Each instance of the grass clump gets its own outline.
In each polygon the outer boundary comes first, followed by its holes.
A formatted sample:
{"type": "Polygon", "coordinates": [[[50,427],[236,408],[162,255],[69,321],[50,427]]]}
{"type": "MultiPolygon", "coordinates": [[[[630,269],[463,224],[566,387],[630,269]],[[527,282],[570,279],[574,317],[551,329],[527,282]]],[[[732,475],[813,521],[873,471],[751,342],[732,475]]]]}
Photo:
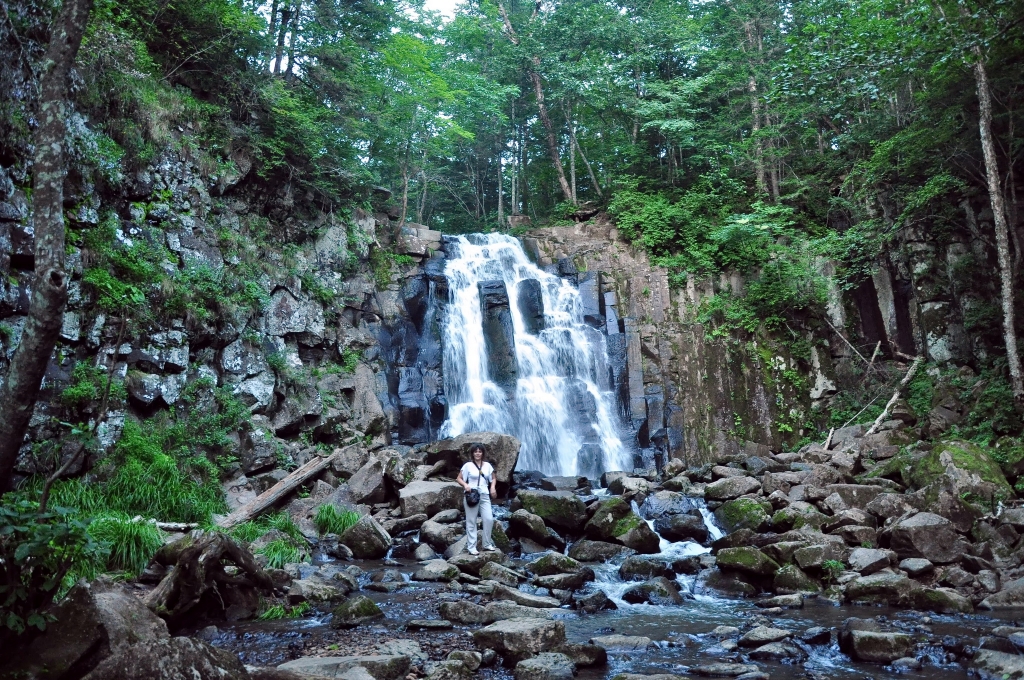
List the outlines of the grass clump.
{"type": "Polygon", "coordinates": [[[303,541],[304,537],[298,527],[287,512],[280,511],[275,513],[271,513],[239,525],[230,530],[230,535],[242,541],[249,543],[257,540],[272,530],[276,530],[297,541],[303,541]]]}
{"type": "Polygon", "coordinates": [[[265,621],[300,618],[309,612],[312,609],[308,602],[303,602],[291,607],[284,605],[274,605],[266,609],[258,616],[258,620],[265,621]]]}
{"type": "Polygon", "coordinates": [[[259,554],[264,554],[267,558],[267,567],[274,569],[282,569],[286,564],[306,561],[308,557],[303,549],[296,545],[294,541],[290,539],[277,539],[268,543],[255,551],[259,554]]]}
{"type": "Polygon", "coordinates": [[[112,515],[95,519],[88,525],[88,532],[97,542],[110,546],[105,568],[111,571],[124,571],[137,575],[144,570],[156,552],[163,545],[163,533],[154,524],[144,521],[135,521],[125,516],[112,515]]]}
{"type": "Polygon", "coordinates": [[[356,512],[339,510],[336,506],[329,504],[325,504],[318,507],[313,521],[318,531],[321,535],[332,534],[340,535],[359,521],[360,515],[356,512]]]}

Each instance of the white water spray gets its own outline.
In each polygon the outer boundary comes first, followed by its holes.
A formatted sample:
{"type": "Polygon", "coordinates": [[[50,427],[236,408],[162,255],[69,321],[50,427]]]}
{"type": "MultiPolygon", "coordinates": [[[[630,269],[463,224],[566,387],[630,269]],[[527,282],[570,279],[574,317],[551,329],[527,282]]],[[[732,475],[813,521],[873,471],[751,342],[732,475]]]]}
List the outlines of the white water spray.
{"type": "Polygon", "coordinates": [[[445,393],[449,404],[448,418],[439,434],[448,437],[475,431],[495,431],[513,435],[522,440],[518,468],[539,471],[547,475],[588,475],[613,470],[632,470],[632,458],[619,437],[614,417],[616,412],[607,369],[607,353],[603,334],[584,323],[579,292],[573,285],[536,267],[528,258],[517,239],[503,234],[463,236],[449,243],[446,269],[450,294],[443,331],[445,393]],[[511,400],[491,379],[482,328],[483,318],[478,282],[503,280],[508,291],[519,377],[511,400]],[[533,279],[539,281],[544,305],[544,328],[533,335],[519,307],[518,288],[522,282],[533,279]]]}

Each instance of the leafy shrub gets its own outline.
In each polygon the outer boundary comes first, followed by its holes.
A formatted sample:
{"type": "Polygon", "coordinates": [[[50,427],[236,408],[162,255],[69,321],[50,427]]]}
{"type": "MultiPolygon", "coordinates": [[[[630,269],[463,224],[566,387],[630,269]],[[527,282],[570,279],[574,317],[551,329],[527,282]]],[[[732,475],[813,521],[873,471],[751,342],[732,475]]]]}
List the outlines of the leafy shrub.
{"type": "Polygon", "coordinates": [[[122,570],[137,575],[144,570],[156,552],[163,545],[163,533],[152,523],[145,521],[134,521],[125,515],[101,517],[93,520],[88,527],[88,533],[99,542],[109,546],[109,554],[105,566],[107,570],[114,571],[122,570]]]}
{"type": "Polygon", "coordinates": [[[323,504],[318,507],[313,522],[317,529],[321,535],[330,534],[342,534],[346,530],[358,522],[360,516],[357,512],[339,510],[336,506],[329,504],[323,504]]]}
{"type": "Polygon", "coordinates": [[[104,547],[90,535],[85,522],[75,518],[73,511],[55,506],[44,513],[38,513],[38,504],[15,494],[6,494],[0,503],[0,638],[23,633],[29,626],[44,630],[47,622],[43,611],[61,591],[66,576],[76,568],[89,568],[106,557],[104,547]]]}
{"type": "Polygon", "coordinates": [[[102,367],[92,366],[84,362],[78,362],[72,372],[70,384],[61,392],[60,399],[63,404],[71,408],[81,408],[101,400],[109,382],[109,392],[108,399],[113,403],[119,403],[127,398],[127,391],[122,381],[109,381],[109,372],[102,367]]]}

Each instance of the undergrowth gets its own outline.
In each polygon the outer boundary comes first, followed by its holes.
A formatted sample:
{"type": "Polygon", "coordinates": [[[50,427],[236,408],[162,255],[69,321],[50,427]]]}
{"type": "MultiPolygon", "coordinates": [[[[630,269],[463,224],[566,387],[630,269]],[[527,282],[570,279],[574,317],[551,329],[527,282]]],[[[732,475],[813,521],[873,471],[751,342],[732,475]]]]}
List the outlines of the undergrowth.
{"type": "Polygon", "coordinates": [[[360,516],[357,512],[340,510],[336,506],[329,504],[323,504],[318,507],[313,522],[317,529],[321,535],[332,534],[340,535],[359,521],[360,516]]]}

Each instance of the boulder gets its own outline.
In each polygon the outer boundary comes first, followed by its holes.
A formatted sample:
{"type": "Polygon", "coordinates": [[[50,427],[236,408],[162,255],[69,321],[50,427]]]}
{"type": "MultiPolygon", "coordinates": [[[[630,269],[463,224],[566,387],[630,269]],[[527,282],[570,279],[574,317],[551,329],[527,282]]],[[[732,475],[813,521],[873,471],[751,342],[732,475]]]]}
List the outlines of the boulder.
{"type": "Polygon", "coordinates": [[[901,558],[910,557],[924,558],[935,564],[945,564],[956,561],[966,552],[967,544],[960,539],[949,520],[933,513],[921,512],[908,518],[899,520],[891,527],[890,546],[901,558]]]}
{"type": "Polygon", "coordinates": [[[586,614],[591,614],[603,610],[617,610],[617,605],[602,591],[598,590],[583,596],[580,596],[575,599],[575,608],[586,614]]]}
{"type": "Polygon", "coordinates": [[[654,523],[654,530],[664,538],[670,541],[694,541],[702,544],[707,542],[709,534],[707,527],[702,517],[686,514],[677,514],[657,518],[654,523]]]}
{"type": "Polygon", "coordinates": [[[892,551],[888,550],[861,548],[855,548],[851,552],[848,558],[848,562],[852,570],[859,572],[864,576],[874,573],[890,566],[896,562],[896,554],[892,551]]]}
{"type": "Polygon", "coordinates": [[[998,592],[985,598],[979,605],[979,608],[989,610],[1024,608],[1024,578],[1018,578],[1018,579],[1004,583],[1002,589],[998,592]]]}
{"type": "Polygon", "coordinates": [[[772,577],[780,568],[778,564],[758,549],[753,547],[735,547],[720,550],[716,557],[716,563],[719,568],[730,569],[757,576],[772,577]]]}
{"type": "Polygon", "coordinates": [[[495,600],[507,600],[526,607],[541,608],[556,608],[560,606],[560,601],[555,598],[530,594],[498,584],[494,588],[492,596],[495,600]]]}
{"type": "Polygon", "coordinates": [[[639,508],[641,516],[647,519],[654,519],[683,514],[695,510],[695,506],[690,498],[681,493],[663,490],[654,493],[648,496],[639,508]]]}
{"type": "Polygon", "coordinates": [[[415,481],[402,488],[399,494],[400,504],[403,517],[409,517],[420,514],[426,514],[429,518],[446,509],[461,509],[465,490],[456,482],[439,482],[415,481]]]}
{"type": "Polygon", "coordinates": [[[730,500],[738,498],[747,494],[755,493],[761,489],[761,483],[752,477],[740,476],[734,477],[723,478],[709,484],[705,488],[705,498],[711,500],[730,500]]]}
{"type": "Polygon", "coordinates": [[[117,654],[138,644],[144,646],[170,637],[166,623],[152,612],[122,584],[101,578],[91,582],[81,581],[72,588],[64,600],[52,610],[55,620],[48,623],[44,632],[35,637],[15,658],[8,657],[2,666],[13,677],[44,677],[58,679],[65,678],[73,668],[78,674],[92,669],[98,660],[117,654]]]}
{"type": "Polygon", "coordinates": [[[889,663],[897,659],[910,655],[914,645],[912,638],[907,635],[899,633],[891,633],[863,630],[850,630],[844,646],[844,651],[855,660],[879,663],[889,663]]]}
{"type": "Polygon", "coordinates": [[[293,580],[288,590],[288,602],[293,605],[303,602],[329,602],[343,599],[350,592],[348,584],[342,581],[329,582],[321,578],[311,576],[310,578],[293,580]]]}
{"type": "MultiPolygon", "coordinates": [[[[236,655],[216,648],[203,641],[187,637],[175,637],[140,643],[118,650],[105,658],[86,675],[74,675],[85,680],[139,680],[153,678],[164,680],[249,680],[250,676],[236,655]]],[[[47,673],[44,677],[53,678],[58,677],[47,673]]]]}
{"type": "Polygon", "coordinates": [[[620,556],[633,554],[637,552],[620,544],[592,540],[582,539],[572,545],[569,550],[568,555],[580,562],[604,562],[620,556]]]}
{"type": "Polygon", "coordinates": [[[473,640],[477,647],[493,649],[505,658],[506,663],[513,663],[553,649],[565,642],[565,629],[562,621],[528,618],[513,618],[495,622],[473,633],[473,640]]]}
{"type": "Polygon", "coordinates": [[[544,587],[554,590],[576,590],[583,587],[586,583],[595,579],[595,575],[592,569],[588,568],[584,568],[573,574],[554,574],[535,578],[534,583],[540,587],[544,587]]]}
{"type": "Polygon", "coordinates": [[[739,638],[738,643],[740,647],[759,647],[763,645],[775,642],[780,642],[792,636],[792,632],[787,630],[765,626],[756,626],[739,638]]]}
{"type": "Polygon", "coordinates": [[[459,568],[456,566],[442,559],[436,559],[428,561],[422,565],[420,569],[413,573],[411,579],[419,581],[449,581],[456,578],[459,574],[459,568]]]}
{"type": "Polygon", "coordinates": [[[561,537],[545,524],[542,518],[524,509],[519,509],[514,512],[509,520],[509,536],[531,539],[539,544],[560,549],[564,548],[565,542],[561,537]]]}
{"type": "Polygon", "coordinates": [[[382,461],[373,457],[348,480],[348,489],[354,503],[370,505],[376,503],[381,503],[387,499],[387,490],[384,480],[384,467],[382,461]]]}
{"type": "Polygon", "coordinates": [[[511,587],[517,587],[523,575],[516,571],[495,562],[489,562],[481,567],[479,574],[482,579],[487,579],[502,583],[511,587]]]}
{"type": "Polygon", "coordinates": [[[672,604],[676,605],[681,604],[684,600],[676,583],[663,576],[659,576],[648,580],[644,583],[629,587],[621,596],[624,601],[635,604],[644,603],[659,605],[672,604]]]}
{"type": "Polygon", "coordinates": [[[427,520],[421,525],[420,534],[420,541],[428,544],[437,551],[443,553],[447,548],[455,543],[465,535],[465,528],[463,523],[447,524],[442,524],[431,520],[427,520]]]}
{"type": "Polygon", "coordinates": [[[660,539],[640,517],[632,511],[630,505],[620,498],[614,497],[599,501],[593,515],[584,527],[584,533],[590,539],[620,543],[640,553],[651,554],[659,552],[660,539]]]}
{"type": "Polygon", "coordinates": [[[819,511],[815,506],[803,501],[794,501],[786,507],[775,511],[771,518],[771,522],[773,530],[781,532],[808,527],[817,529],[826,523],[828,518],[819,511]]]}
{"type": "Polygon", "coordinates": [[[572,680],[575,674],[576,664],[565,654],[558,653],[544,652],[518,662],[514,669],[514,676],[516,680],[572,680]]]}
{"type": "Polygon", "coordinates": [[[664,560],[652,557],[638,556],[629,556],[619,567],[619,577],[624,581],[642,581],[656,577],[674,577],[674,572],[664,560]]]}
{"type": "Polygon", "coordinates": [[[585,667],[604,666],[607,662],[607,651],[598,645],[588,644],[565,643],[554,650],[567,656],[575,663],[577,667],[585,667]]]}
{"type": "Polygon", "coordinates": [[[291,671],[301,676],[317,678],[346,678],[346,672],[360,667],[375,680],[398,680],[405,677],[411,666],[411,659],[405,655],[392,654],[385,655],[348,656],[342,657],[304,657],[281,664],[277,668],[282,670],[291,671]]]}
{"type": "Polygon", "coordinates": [[[917,577],[930,572],[934,570],[934,565],[928,560],[921,558],[908,558],[899,562],[899,569],[907,572],[912,577],[917,577]]]}
{"type": "Polygon", "coordinates": [[[586,476],[551,476],[541,479],[541,488],[545,490],[556,491],[563,491],[561,490],[573,491],[579,489],[590,489],[590,483],[586,476]]]}
{"type": "Polygon", "coordinates": [[[937,482],[944,477],[943,483],[952,485],[956,496],[961,497],[965,495],[987,505],[993,497],[1014,497],[1013,489],[1007,481],[998,463],[992,456],[989,449],[973,443],[961,440],[949,440],[938,444],[926,455],[914,463],[909,474],[911,482],[918,488],[924,488],[937,482]]]}
{"type": "Polygon", "coordinates": [[[983,680],[1024,680],[1024,656],[986,649],[979,649],[972,659],[971,666],[983,680]]]}
{"type": "Polygon", "coordinates": [[[806,654],[798,647],[792,644],[781,642],[773,642],[761,646],[749,652],[748,655],[753,660],[793,663],[806,659],[806,654]]]}
{"type": "Polygon", "coordinates": [[[737,677],[748,675],[752,678],[757,676],[760,668],[754,664],[722,663],[712,663],[693,666],[689,667],[689,673],[695,675],[705,677],[737,677]]]}
{"type": "Polygon", "coordinates": [[[741,498],[724,503],[716,509],[714,515],[719,524],[730,533],[744,528],[756,532],[767,526],[770,518],[766,509],[770,509],[770,505],[750,498],[741,498]]]}
{"type": "Polygon", "coordinates": [[[562,554],[549,551],[537,560],[530,563],[528,567],[531,572],[538,576],[542,576],[565,573],[578,573],[583,567],[580,562],[572,558],[562,554]]]}
{"type": "Polygon", "coordinates": [[[793,559],[801,569],[821,568],[825,561],[845,561],[850,551],[843,540],[837,537],[818,536],[819,542],[798,549],[793,552],[793,559]]]}
{"type": "Polygon", "coordinates": [[[869,513],[879,518],[883,521],[890,517],[900,517],[916,509],[909,501],[907,496],[903,494],[889,493],[880,493],[865,505],[864,510],[869,513]]]}
{"type": "Polygon", "coordinates": [[[791,594],[810,592],[817,592],[821,590],[821,586],[819,582],[809,576],[797,566],[792,564],[788,564],[780,567],[773,577],[773,588],[776,593],[791,594]]]}
{"type": "Polygon", "coordinates": [[[449,470],[454,474],[466,462],[471,459],[470,447],[477,443],[484,444],[486,451],[486,459],[494,467],[496,482],[507,485],[512,483],[512,474],[517,464],[521,445],[518,439],[509,435],[492,432],[475,432],[460,435],[454,438],[438,441],[428,446],[425,462],[431,465],[444,460],[449,470]]]}
{"type": "Polygon", "coordinates": [[[846,597],[852,602],[862,602],[906,607],[912,605],[916,591],[921,590],[921,586],[905,576],[887,572],[880,572],[871,575],[859,577],[846,584],[846,597]]]}
{"type": "Polygon", "coordinates": [[[972,613],[974,608],[970,599],[951,588],[929,588],[914,592],[913,599],[915,608],[940,613],[972,613]]]}
{"type": "Polygon", "coordinates": [[[340,535],[339,540],[350,549],[355,557],[362,559],[376,559],[385,557],[392,545],[391,537],[376,520],[366,514],[340,535]]]}
{"type": "Polygon", "coordinates": [[[453,650],[447,655],[446,660],[462,662],[469,670],[474,672],[478,670],[482,664],[483,658],[482,653],[470,650],[453,650]]]}
{"type": "Polygon", "coordinates": [[[646,651],[652,644],[651,638],[643,636],[630,636],[618,634],[613,634],[593,637],[589,639],[589,643],[603,648],[611,653],[638,652],[646,651]]]}
{"type": "Polygon", "coordinates": [[[356,595],[351,597],[334,609],[331,624],[331,628],[352,628],[379,619],[383,619],[384,615],[375,602],[365,595],[356,595]]]}
{"type": "MultiPolygon", "coordinates": [[[[838,509],[855,509],[866,510],[867,506],[884,491],[883,487],[855,484],[830,484],[824,489],[829,495],[836,494],[841,501],[844,507],[838,509]]],[[[839,511],[833,507],[834,512],[839,511]]]]}
{"type": "Polygon", "coordinates": [[[517,497],[527,511],[542,518],[546,524],[566,530],[577,531],[585,523],[587,516],[587,509],[580,497],[570,491],[551,491],[522,489],[517,492],[517,497]]]}
{"type": "Polygon", "coordinates": [[[496,562],[501,563],[505,558],[503,553],[499,551],[481,551],[476,555],[472,555],[467,552],[460,553],[447,560],[449,564],[453,565],[459,569],[463,573],[479,576],[481,570],[488,562],[496,562]]]}

